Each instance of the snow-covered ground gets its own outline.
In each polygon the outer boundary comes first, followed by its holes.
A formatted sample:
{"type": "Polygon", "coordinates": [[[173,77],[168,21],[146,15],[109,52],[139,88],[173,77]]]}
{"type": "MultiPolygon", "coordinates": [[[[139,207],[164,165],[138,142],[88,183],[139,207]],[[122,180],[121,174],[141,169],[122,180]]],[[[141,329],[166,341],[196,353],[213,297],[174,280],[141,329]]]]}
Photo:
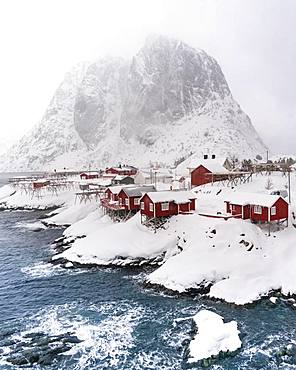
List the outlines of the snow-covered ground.
{"type": "Polygon", "coordinates": [[[33,196],[32,197],[32,193],[18,190],[14,189],[11,185],[7,184],[0,188],[0,201],[1,207],[12,208],[40,209],[45,209],[54,207],[69,206],[74,203],[74,191],[65,190],[60,192],[56,195],[46,191],[43,192],[41,197],[33,196]]]}
{"type": "Polygon", "coordinates": [[[207,359],[213,356],[217,356],[222,352],[233,352],[241,347],[241,341],[239,337],[239,331],[237,327],[237,323],[233,321],[226,323],[223,322],[223,317],[215,313],[208,310],[200,310],[193,318],[198,331],[194,338],[189,345],[189,356],[188,362],[192,363],[203,359],[207,359]]]}
{"type": "MultiPolygon", "coordinates": [[[[69,249],[55,257],[62,257],[69,261],[82,264],[115,265],[139,264],[152,262],[159,267],[147,277],[147,281],[178,292],[184,292],[193,288],[207,287],[209,296],[238,304],[246,304],[257,300],[275,290],[281,290],[283,294],[296,294],[296,251],[295,247],[296,237],[296,230],[292,223],[296,223],[291,215],[288,228],[279,230],[275,228],[269,237],[266,230],[245,220],[233,219],[228,220],[205,217],[197,213],[210,213],[225,212],[224,200],[231,193],[237,191],[268,193],[272,190],[284,189],[288,179],[280,174],[272,174],[270,178],[273,189],[266,189],[268,177],[261,175],[254,176],[252,182],[231,189],[218,184],[204,186],[193,189],[197,195],[196,207],[198,211],[191,215],[181,215],[173,217],[157,233],[141,224],[139,214],[124,223],[113,223],[108,217],[103,215],[96,203],[74,205],[73,193],[60,198],[64,205],[57,215],[53,215],[47,222],[58,224],[72,224],[63,232],[66,238],[81,236],[86,237],[76,239],[69,249]]],[[[29,202],[18,193],[7,198],[7,205],[29,202]]],[[[294,203],[296,196],[293,186],[296,176],[292,173],[292,201],[291,214],[295,210],[294,203]]],[[[45,204],[51,204],[51,199],[45,204]]]]}

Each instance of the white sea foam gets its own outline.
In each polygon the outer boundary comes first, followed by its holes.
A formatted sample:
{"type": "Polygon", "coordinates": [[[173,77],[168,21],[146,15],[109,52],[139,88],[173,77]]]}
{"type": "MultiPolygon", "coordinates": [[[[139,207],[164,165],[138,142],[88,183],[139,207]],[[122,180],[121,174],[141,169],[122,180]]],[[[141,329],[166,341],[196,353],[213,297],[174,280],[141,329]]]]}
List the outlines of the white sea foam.
{"type": "Polygon", "coordinates": [[[38,262],[28,266],[21,268],[22,273],[32,278],[38,278],[47,277],[63,273],[67,273],[65,272],[69,271],[57,265],[54,265],[50,263],[42,262],[38,262]]]}
{"type": "Polygon", "coordinates": [[[76,303],[57,306],[39,311],[36,315],[26,320],[28,323],[18,339],[22,340],[27,334],[41,332],[51,336],[69,333],[78,337],[82,342],[75,344],[65,354],[75,360],[72,369],[81,370],[86,368],[91,369],[98,369],[98,361],[102,367],[105,366],[114,367],[125,362],[130,350],[133,346],[133,331],[135,327],[140,321],[143,315],[144,309],[142,307],[126,303],[113,302],[100,305],[92,305],[88,307],[80,306],[76,303]],[[78,311],[83,310],[83,317],[78,311]],[[85,315],[88,311],[91,315],[85,315]]]}

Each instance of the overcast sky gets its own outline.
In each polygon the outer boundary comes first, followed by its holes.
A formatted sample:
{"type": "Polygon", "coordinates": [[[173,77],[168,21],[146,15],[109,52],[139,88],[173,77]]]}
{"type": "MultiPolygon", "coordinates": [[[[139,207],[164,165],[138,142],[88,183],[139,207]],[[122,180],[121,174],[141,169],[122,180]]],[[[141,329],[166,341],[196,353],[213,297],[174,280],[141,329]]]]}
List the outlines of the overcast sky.
{"type": "Polygon", "coordinates": [[[80,61],[92,60],[107,55],[117,55],[130,56],[139,48],[148,34],[159,33],[179,38],[193,46],[201,48],[217,59],[224,73],[235,98],[250,117],[260,135],[273,152],[296,153],[296,132],[295,128],[296,114],[296,38],[295,34],[296,16],[296,0],[171,0],[117,0],[8,0],[0,2],[0,93],[1,105],[0,138],[17,138],[21,136],[40,120],[54,92],[67,70],[80,61]]]}

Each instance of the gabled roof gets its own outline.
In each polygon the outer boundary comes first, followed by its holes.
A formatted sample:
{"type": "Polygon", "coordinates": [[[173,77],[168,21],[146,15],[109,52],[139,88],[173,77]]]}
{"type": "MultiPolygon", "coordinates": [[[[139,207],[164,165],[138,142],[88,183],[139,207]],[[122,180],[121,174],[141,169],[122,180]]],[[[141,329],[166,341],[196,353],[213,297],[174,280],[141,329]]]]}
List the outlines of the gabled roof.
{"type": "Polygon", "coordinates": [[[141,197],[144,193],[151,192],[155,192],[156,190],[154,186],[142,186],[138,187],[129,188],[121,189],[130,197],[141,197]]]}
{"type": "Polygon", "coordinates": [[[96,171],[84,171],[86,172],[81,172],[80,175],[86,174],[87,175],[100,175],[100,173],[96,171]]]}
{"type": "Polygon", "coordinates": [[[131,187],[135,187],[135,185],[133,184],[129,184],[127,185],[118,185],[112,186],[107,188],[106,191],[109,190],[114,194],[116,195],[123,189],[131,187]]]}
{"type": "Polygon", "coordinates": [[[226,173],[230,172],[224,167],[224,164],[226,160],[226,158],[220,158],[216,159],[211,159],[203,160],[197,163],[193,164],[191,164],[188,168],[189,170],[193,170],[200,166],[202,166],[209,170],[210,172],[215,173],[226,173]]]}
{"type": "MultiPolygon", "coordinates": [[[[208,167],[212,165],[209,163],[216,163],[219,165],[223,167],[223,172],[227,171],[224,169],[223,165],[228,162],[227,157],[217,157],[213,160],[210,156],[208,159],[204,159],[200,154],[201,153],[194,153],[182,162],[176,167],[176,173],[179,175],[188,175],[188,169],[194,169],[201,165],[203,165],[207,168],[212,172],[212,170],[208,167]]],[[[213,171],[217,172],[221,172],[221,167],[218,168],[220,169],[213,169],[213,171]]]]}
{"type": "Polygon", "coordinates": [[[270,208],[271,207],[281,198],[282,199],[287,203],[281,196],[276,195],[262,194],[258,193],[236,192],[232,193],[234,194],[229,195],[228,199],[224,201],[226,202],[230,202],[231,204],[242,205],[257,205],[270,208]]]}
{"type": "Polygon", "coordinates": [[[160,191],[158,192],[148,192],[147,195],[152,201],[153,203],[168,202],[173,202],[177,204],[184,204],[189,202],[193,199],[196,199],[196,195],[193,192],[189,191],[160,191]]]}

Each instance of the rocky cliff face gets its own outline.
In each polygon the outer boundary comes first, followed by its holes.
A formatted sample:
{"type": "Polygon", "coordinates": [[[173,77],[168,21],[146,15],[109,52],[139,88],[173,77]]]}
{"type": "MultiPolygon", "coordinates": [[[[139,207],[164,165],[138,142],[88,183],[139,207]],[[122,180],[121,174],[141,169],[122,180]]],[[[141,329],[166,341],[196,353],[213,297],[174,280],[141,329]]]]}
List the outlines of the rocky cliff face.
{"type": "Polygon", "coordinates": [[[171,164],[182,157],[186,157],[193,152],[213,151],[218,155],[236,155],[249,158],[264,152],[265,148],[248,117],[234,100],[221,69],[215,60],[203,51],[194,49],[180,41],[163,37],[150,37],[138,53],[129,62],[118,58],[103,59],[90,64],[77,67],[67,75],[52,100],[41,122],[6,154],[0,161],[0,169],[21,170],[61,167],[82,167],[90,164],[96,167],[125,162],[137,165],[147,165],[150,161],[171,164]]]}

